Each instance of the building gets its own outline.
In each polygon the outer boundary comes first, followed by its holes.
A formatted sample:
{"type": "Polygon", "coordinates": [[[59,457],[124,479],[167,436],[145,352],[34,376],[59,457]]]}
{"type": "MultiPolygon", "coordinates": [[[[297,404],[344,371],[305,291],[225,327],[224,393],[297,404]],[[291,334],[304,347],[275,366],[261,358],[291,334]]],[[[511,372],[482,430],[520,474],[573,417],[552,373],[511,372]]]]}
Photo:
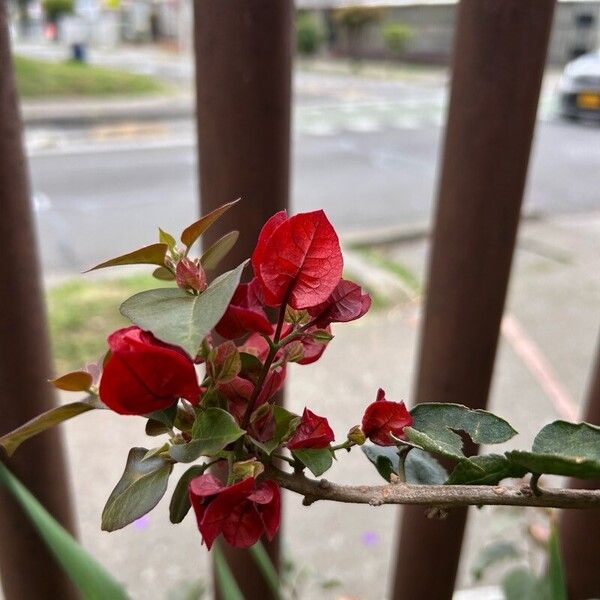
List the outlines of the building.
{"type": "MultiPolygon", "coordinates": [[[[413,34],[406,46],[405,58],[413,61],[447,63],[450,58],[458,0],[297,0],[298,8],[314,11],[322,15],[328,27],[335,29],[329,33],[330,47],[334,54],[349,54],[349,39],[330,16],[333,9],[347,7],[381,8],[383,17],[377,21],[368,25],[361,34],[361,55],[367,57],[383,57],[388,54],[382,35],[383,24],[390,21],[402,22],[412,28],[413,34]]],[[[600,0],[559,0],[555,11],[554,24],[549,47],[548,62],[560,65],[581,54],[600,47],[600,0]]]]}

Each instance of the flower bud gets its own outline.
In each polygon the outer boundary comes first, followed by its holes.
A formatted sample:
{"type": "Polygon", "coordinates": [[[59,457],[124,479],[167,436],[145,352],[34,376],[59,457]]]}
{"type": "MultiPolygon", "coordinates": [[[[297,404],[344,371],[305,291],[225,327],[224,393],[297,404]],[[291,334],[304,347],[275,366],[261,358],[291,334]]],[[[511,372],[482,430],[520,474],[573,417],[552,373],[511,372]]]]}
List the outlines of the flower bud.
{"type": "Polygon", "coordinates": [[[350,429],[347,435],[347,439],[354,443],[358,445],[363,445],[366,440],[366,436],[358,424],[350,429]]]}

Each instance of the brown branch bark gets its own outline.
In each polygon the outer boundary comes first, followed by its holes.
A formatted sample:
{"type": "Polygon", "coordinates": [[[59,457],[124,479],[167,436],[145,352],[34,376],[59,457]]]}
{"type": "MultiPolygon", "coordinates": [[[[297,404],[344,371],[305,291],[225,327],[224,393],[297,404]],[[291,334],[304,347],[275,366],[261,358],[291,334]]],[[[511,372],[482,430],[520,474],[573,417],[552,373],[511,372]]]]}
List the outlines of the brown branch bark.
{"type": "Polygon", "coordinates": [[[304,496],[304,503],[308,505],[319,500],[326,500],[345,503],[367,504],[374,506],[386,504],[421,505],[445,509],[459,507],[486,505],[502,505],[574,509],[600,509],[600,490],[568,489],[541,489],[541,495],[535,495],[529,486],[525,485],[520,487],[464,485],[419,485],[398,483],[376,486],[361,485],[351,486],[336,484],[323,479],[319,480],[311,479],[299,473],[287,473],[270,466],[267,470],[267,475],[278,482],[282,487],[304,496]]]}

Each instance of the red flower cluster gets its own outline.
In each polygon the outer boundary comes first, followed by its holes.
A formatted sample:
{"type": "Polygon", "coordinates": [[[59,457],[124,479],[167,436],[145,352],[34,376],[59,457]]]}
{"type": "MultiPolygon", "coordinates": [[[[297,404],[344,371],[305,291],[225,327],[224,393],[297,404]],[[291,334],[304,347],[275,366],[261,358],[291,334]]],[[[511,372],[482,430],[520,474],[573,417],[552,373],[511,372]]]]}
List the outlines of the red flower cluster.
{"type": "Polygon", "coordinates": [[[217,478],[210,474],[204,474],[192,480],[189,485],[190,500],[195,513],[199,530],[209,550],[220,533],[230,545],[240,548],[246,548],[255,544],[264,531],[270,541],[279,528],[281,507],[279,486],[274,482],[268,480],[257,484],[255,477],[249,477],[229,486],[223,486],[217,478]]]}
{"type": "Polygon", "coordinates": [[[175,403],[180,398],[184,398],[195,404],[199,403],[200,390],[193,362],[182,349],[159,341],[150,333],[133,326],[115,331],[108,339],[110,354],[103,371],[99,391],[102,401],[115,412],[126,415],[140,415],[167,408],[175,403]]]}
{"type": "Polygon", "coordinates": [[[381,446],[392,446],[398,443],[392,436],[399,438],[403,438],[405,427],[412,425],[412,417],[405,406],[404,402],[396,402],[385,400],[385,391],[379,388],[376,401],[369,405],[366,410],[363,417],[362,426],[363,433],[374,443],[381,446]]]}
{"type": "MultiPolygon", "coordinates": [[[[198,357],[191,357],[182,349],[163,342],[135,326],[117,331],[109,337],[110,354],[105,366],[100,385],[100,397],[108,407],[122,414],[144,415],[173,406],[181,399],[189,400],[200,416],[207,407],[216,406],[229,412],[248,436],[259,443],[272,441],[276,429],[275,412],[272,399],[284,384],[287,362],[310,364],[321,357],[331,336],[331,324],[356,320],[366,313],[372,301],[355,283],[341,278],[343,263],[338,237],[322,210],[290,216],[283,211],[270,218],[261,231],[251,261],[255,277],[250,282],[239,284],[224,313],[213,329],[217,336],[210,335],[205,339],[198,357]],[[200,385],[193,361],[206,363],[206,373],[200,385]],[[212,340],[218,336],[229,341],[214,346],[212,340]],[[277,324],[270,320],[271,314],[277,314],[277,324]]],[[[209,548],[220,534],[233,546],[247,547],[255,543],[264,531],[270,539],[278,529],[280,514],[280,492],[276,483],[248,477],[226,487],[212,475],[204,474],[189,483],[189,494],[203,539],[209,548]]],[[[305,408],[294,430],[276,440],[291,450],[328,448],[334,440],[334,433],[326,419],[305,408]]],[[[185,255],[178,258],[173,272],[177,285],[195,295],[202,294],[207,287],[207,280],[200,259],[192,260],[185,255]]],[[[243,461],[249,457],[246,448],[239,454],[239,445],[234,460],[243,461]]],[[[371,437],[377,443],[384,438],[371,427],[371,437]]],[[[182,438],[188,439],[191,432],[185,431],[182,438]]],[[[373,421],[365,416],[367,427],[373,421]]]]}

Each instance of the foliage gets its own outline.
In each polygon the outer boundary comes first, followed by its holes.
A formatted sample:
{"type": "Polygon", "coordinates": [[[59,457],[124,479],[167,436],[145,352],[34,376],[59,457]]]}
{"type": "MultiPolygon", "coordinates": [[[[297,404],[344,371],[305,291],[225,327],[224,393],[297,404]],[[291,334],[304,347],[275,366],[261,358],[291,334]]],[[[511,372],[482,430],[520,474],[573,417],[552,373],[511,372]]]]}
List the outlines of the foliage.
{"type": "Polygon", "coordinates": [[[408,42],[412,39],[414,32],[412,28],[406,24],[401,22],[386,22],[382,28],[382,34],[385,45],[389,52],[396,56],[402,56],[406,49],[408,42]]]}
{"type": "MultiPolygon", "coordinates": [[[[501,503],[503,492],[490,488],[506,478],[534,477],[529,496],[519,490],[519,501],[539,496],[537,480],[544,472],[594,478],[600,473],[600,427],[557,421],[541,429],[531,450],[470,456],[463,441],[489,445],[505,443],[517,433],[506,420],[489,412],[447,403],[423,403],[409,410],[403,402],[387,400],[382,389],[347,434],[336,443],[336,434],[326,418],[305,407],[301,416],[276,405],[277,394],[285,382],[288,364],[309,365],[320,358],[333,337],[332,326],[362,318],[370,308],[371,299],[357,284],[342,278],[343,258],[337,234],[322,210],[288,216],[284,210],[272,216],[263,226],[250,260],[210,281],[207,274],[230,249],[232,236],[226,236],[196,259],[189,255],[194,244],[225,212],[234,208],[234,201],[210,213],[183,230],[178,239],[160,229],[158,242],[98,264],[94,269],[134,264],[151,264],[155,279],[165,285],[136,293],[121,304],[121,313],[134,323],[110,333],[105,359],[53,380],[57,388],[87,393],[83,400],[48,412],[0,438],[0,446],[12,454],[24,440],[92,408],[145,418],[147,435],[156,440],[154,448],[131,448],[122,477],[110,495],[102,516],[102,528],[110,532],[126,526],[153,509],[164,495],[175,463],[191,464],[176,486],[170,503],[170,520],[179,524],[192,508],[203,540],[209,549],[222,536],[231,546],[252,547],[264,533],[270,540],[280,527],[280,484],[305,494],[307,505],[336,488],[351,492],[353,500],[328,496],[332,499],[379,504],[395,494],[391,487],[401,481],[416,485],[401,486],[423,505],[430,500],[419,493],[460,489],[475,493],[463,485],[482,486],[490,503],[501,503]],[[330,469],[335,458],[361,445],[367,458],[390,485],[376,488],[379,497],[368,497],[369,486],[346,487],[311,481],[302,472],[309,471],[318,478],[330,469]],[[436,458],[450,459],[455,465],[449,475],[436,458]],[[250,262],[254,276],[248,283],[239,283],[250,262]],[[294,469],[291,474],[280,469],[280,460],[294,469]],[[208,473],[207,468],[218,464],[219,470],[208,473]],[[304,484],[304,493],[292,483],[304,484]]],[[[521,589],[529,584],[524,576],[516,575],[509,585],[521,589]]],[[[555,574],[548,584],[559,589],[561,578],[555,574]]],[[[256,556],[264,573],[267,566],[259,552],[256,556]]]]}
{"type": "Polygon", "coordinates": [[[74,0],[42,0],[42,6],[46,14],[47,19],[51,22],[57,22],[60,17],[66,14],[72,13],[74,9],[74,0]]]}
{"type": "Polygon", "coordinates": [[[356,60],[361,59],[363,37],[368,26],[378,21],[383,17],[384,13],[383,9],[376,7],[347,7],[334,10],[332,15],[334,19],[345,33],[348,44],[348,50],[351,57],[356,60]]]}
{"type": "Polygon", "coordinates": [[[109,333],[129,323],[119,312],[117,306],[124,299],[152,286],[166,286],[166,282],[154,280],[149,274],[137,274],[116,278],[109,278],[98,281],[69,280],[49,288],[46,297],[53,354],[58,372],[65,372],[79,367],[85,359],[92,360],[99,360],[106,350],[106,339],[109,333]]]}
{"type": "Polygon", "coordinates": [[[383,17],[384,13],[383,9],[375,7],[346,7],[336,9],[332,12],[333,19],[346,29],[350,31],[357,31],[362,29],[368,25],[377,22],[383,17]]]}
{"type": "Polygon", "coordinates": [[[312,14],[302,11],[297,16],[295,21],[296,41],[296,47],[299,54],[303,56],[311,56],[317,53],[324,39],[324,33],[320,24],[316,18],[312,14]]]}
{"type": "Polygon", "coordinates": [[[21,506],[24,512],[37,530],[41,537],[80,593],[82,597],[91,600],[101,600],[108,597],[115,600],[127,600],[128,596],[125,591],[72,537],[44,508],[20,482],[12,475],[0,461],[0,485],[6,488],[21,506]]]}
{"type": "Polygon", "coordinates": [[[14,65],[17,89],[20,97],[25,98],[79,96],[115,96],[136,95],[162,92],[166,90],[165,86],[153,78],[146,75],[131,73],[116,69],[108,68],[76,62],[60,63],[20,56],[16,55],[14,59],[14,65]]]}

